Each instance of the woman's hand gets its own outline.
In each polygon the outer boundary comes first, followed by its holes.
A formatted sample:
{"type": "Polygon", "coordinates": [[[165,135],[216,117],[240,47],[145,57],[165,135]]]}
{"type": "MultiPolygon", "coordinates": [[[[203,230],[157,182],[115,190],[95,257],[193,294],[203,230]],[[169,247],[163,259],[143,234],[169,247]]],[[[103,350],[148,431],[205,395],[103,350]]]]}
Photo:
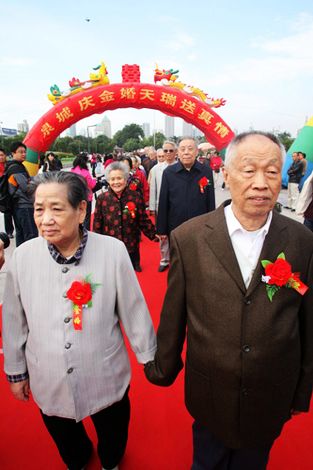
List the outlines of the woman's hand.
{"type": "Polygon", "coordinates": [[[11,391],[16,399],[23,401],[28,401],[30,392],[29,381],[28,379],[22,381],[14,383],[10,383],[10,385],[11,391]]]}

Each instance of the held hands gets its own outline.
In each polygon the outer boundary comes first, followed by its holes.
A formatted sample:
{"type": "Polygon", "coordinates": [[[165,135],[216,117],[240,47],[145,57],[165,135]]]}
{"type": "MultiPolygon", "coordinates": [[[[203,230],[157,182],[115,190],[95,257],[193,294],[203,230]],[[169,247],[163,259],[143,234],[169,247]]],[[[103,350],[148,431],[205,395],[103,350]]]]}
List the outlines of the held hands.
{"type": "Polygon", "coordinates": [[[160,241],[166,240],[167,239],[167,235],[165,235],[157,234],[156,236],[158,237],[160,241]]]}
{"type": "Polygon", "coordinates": [[[29,399],[30,392],[29,381],[27,378],[26,380],[14,383],[10,383],[10,385],[11,391],[16,399],[23,401],[28,401],[29,399]]]}

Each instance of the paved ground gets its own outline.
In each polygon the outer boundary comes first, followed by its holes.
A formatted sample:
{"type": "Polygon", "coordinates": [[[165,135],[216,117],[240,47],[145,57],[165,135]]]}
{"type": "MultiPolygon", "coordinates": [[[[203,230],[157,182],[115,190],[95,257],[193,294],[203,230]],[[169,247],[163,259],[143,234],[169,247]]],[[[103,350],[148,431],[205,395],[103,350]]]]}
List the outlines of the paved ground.
{"type": "MultiPolygon", "coordinates": [[[[5,250],[6,262],[0,272],[0,304],[3,298],[3,293],[6,275],[7,267],[7,261],[9,260],[12,253],[15,247],[15,239],[12,239],[11,242],[10,247],[5,250]]],[[[216,190],[216,205],[218,206],[225,200],[230,198],[229,191],[225,189],[224,192],[221,188],[219,183],[216,190]]],[[[294,213],[291,213],[289,210],[283,209],[283,214],[297,220],[302,223],[304,218],[298,216],[294,213]]],[[[287,204],[287,190],[282,190],[278,199],[279,202],[283,204],[283,206],[287,204]]],[[[0,213],[0,231],[4,232],[4,219],[3,214],[0,213]]],[[[40,260],[37,261],[40,262],[40,260]]],[[[27,269],[27,267],[24,268],[27,269]]]]}

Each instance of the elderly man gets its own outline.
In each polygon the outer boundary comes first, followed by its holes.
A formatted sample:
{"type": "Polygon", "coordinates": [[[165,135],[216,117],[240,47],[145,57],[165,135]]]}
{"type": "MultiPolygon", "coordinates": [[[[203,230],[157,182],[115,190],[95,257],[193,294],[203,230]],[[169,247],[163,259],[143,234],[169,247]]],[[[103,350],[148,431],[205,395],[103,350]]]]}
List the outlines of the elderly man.
{"type": "Polygon", "coordinates": [[[178,148],[178,154],[179,162],[173,165],[167,167],[163,173],[158,209],[157,226],[157,232],[163,238],[169,235],[172,230],[184,222],[196,216],[206,213],[215,209],[215,200],[213,179],[211,169],[196,161],[198,150],[196,141],[192,138],[187,137],[183,137],[180,142],[178,148]]]}
{"type": "Polygon", "coordinates": [[[149,177],[149,173],[151,170],[153,166],[157,164],[157,154],[155,148],[151,146],[152,147],[145,147],[145,152],[146,150],[147,154],[145,158],[142,158],[142,164],[145,170],[147,178],[149,177]]]}
{"type": "Polygon", "coordinates": [[[154,361],[147,364],[145,369],[148,379],[155,384],[167,386],[173,383],[183,366],[181,355],[187,330],[187,350],[185,380],[186,406],[194,419],[193,430],[194,452],[192,470],[265,470],[272,444],[279,435],[285,422],[300,412],[308,411],[312,391],[313,369],[313,318],[312,314],[313,294],[313,234],[302,225],[273,211],[281,186],[281,173],[284,149],[274,135],[254,131],[238,135],[227,149],[224,176],[232,197],[214,212],[195,218],[176,229],[171,235],[171,264],[168,287],[157,336],[157,351],[154,361]]]}
{"type": "MultiPolygon", "coordinates": [[[[155,215],[157,219],[159,201],[163,172],[167,166],[172,165],[176,162],[176,157],[177,151],[175,142],[170,141],[164,141],[162,149],[165,161],[163,163],[159,163],[152,168],[149,175],[150,179],[150,198],[149,203],[150,215],[155,215]]],[[[160,264],[158,270],[159,272],[163,272],[168,268],[169,264],[169,245],[167,237],[163,237],[160,241],[160,249],[161,257],[160,264]]]]}

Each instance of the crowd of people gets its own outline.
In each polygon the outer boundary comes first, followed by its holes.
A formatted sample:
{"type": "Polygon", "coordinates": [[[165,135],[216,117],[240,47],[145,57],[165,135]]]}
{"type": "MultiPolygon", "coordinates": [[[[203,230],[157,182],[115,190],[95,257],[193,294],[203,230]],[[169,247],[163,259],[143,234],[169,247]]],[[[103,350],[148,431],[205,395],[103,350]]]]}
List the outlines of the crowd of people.
{"type": "MultiPolygon", "coordinates": [[[[26,146],[18,141],[12,149],[13,160],[4,167],[9,173],[9,190],[13,200],[12,213],[16,231],[16,246],[8,269],[3,306],[3,342],[6,375],[15,398],[27,402],[31,391],[44,423],[68,469],[81,470],[91,457],[92,444],[82,423],[83,418],[91,416],[98,438],[98,454],[104,470],[117,469],[126,449],[130,413],[130,366],[121,326],[148,380],[156,385],[167,386],[172,384],[183,367],[182,351],[187,336],[185,368],[185,399],[187,408],[193,418],[193,470],[265,470],[272,446],[287,420],[309,409],[313,380],[313,350],[310,339],[313,333],[312,307],[313,295],[313,236],[308,228],[274,210],[281,187],[281,173],[285,152],[277,137],[268,133],[253,131],[237,135],[227,148],[224,162],[215,150],[199,160],[197,141],[187,136],[178,143],[166,140],[161,149],[147,148],[139,153],[98,156],[77,155],[69,172],[57,167],[56,155],[49,154],[39,175],[31,179],[24,165],[26,146]],[[169,269],[168,286],[156,335],[134,270],[140,272],[140,241],[143,234],[160,245],[159,273],[169,269]],[[221,171],[232,198],[215,210],[214,183],[218,184],[221,171]],[[93,221],[91,215],[94,196],[95,206],[93,221]]],[[[305,169],[295,157],[289,176],[302,174],[300,180],[289,183],[298,185],[305,169]]],[[[312,180],[301,191],[312,191],[312,180]]]]}

